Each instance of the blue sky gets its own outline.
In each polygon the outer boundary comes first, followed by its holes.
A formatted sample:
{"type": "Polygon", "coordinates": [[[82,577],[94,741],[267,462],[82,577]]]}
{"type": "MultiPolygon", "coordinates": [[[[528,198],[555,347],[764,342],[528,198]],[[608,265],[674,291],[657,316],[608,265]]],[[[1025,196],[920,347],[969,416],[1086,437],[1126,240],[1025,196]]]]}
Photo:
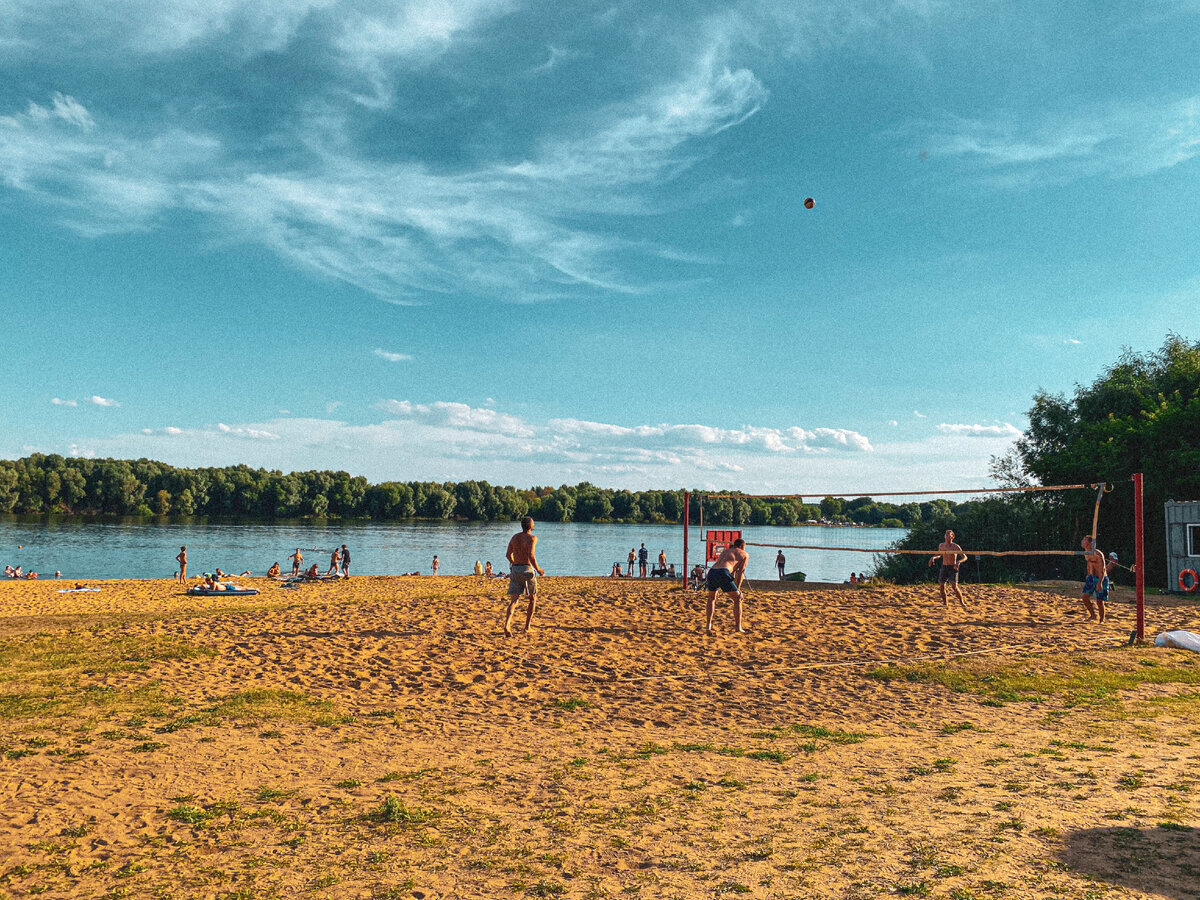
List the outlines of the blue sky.
{"type": "Polygon", "coordinates": [[[0,457],[37,452],[155,458],[175,464],[344,469],[373,479],[481,479],[521,485],[570,483],[802,492],[954,488],[985,483],[989,456],[1003,452],[1023,426],[1034,390],[1067,391],[1091,380],[1125,348],[1156,349],[1171,329],[1195,338],[1200,287],[1200,3],[1190,0],[1136,2],[605,2],[289,0],[0,0],[0,296],[7,333],[0,371],[6,417],[0,457]]]}

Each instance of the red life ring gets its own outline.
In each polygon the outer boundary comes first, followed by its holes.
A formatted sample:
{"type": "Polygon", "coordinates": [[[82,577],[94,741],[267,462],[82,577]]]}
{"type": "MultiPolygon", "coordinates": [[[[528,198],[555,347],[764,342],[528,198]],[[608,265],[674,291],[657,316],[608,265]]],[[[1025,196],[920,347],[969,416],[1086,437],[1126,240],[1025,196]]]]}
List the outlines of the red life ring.
{"type": "Polygon", "coordinates": [[[1178,577],[1178,583],[1180,590],[1189,593],[1195,592],[1200,584],[1200,579],[1195,570],[1189,568],[1181,571],[1178,577]],[[1191,582],[1190,587],[1186,582],[1187,576],[1190,576],[1191,582]]]}

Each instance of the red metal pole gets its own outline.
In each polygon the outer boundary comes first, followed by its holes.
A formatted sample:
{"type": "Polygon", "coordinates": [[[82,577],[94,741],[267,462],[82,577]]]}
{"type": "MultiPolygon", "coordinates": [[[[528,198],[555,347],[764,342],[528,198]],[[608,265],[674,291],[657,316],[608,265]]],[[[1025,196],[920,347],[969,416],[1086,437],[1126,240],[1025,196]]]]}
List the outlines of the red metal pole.
{"type": "Polygon", "coordinates": [[[1145,585],[1143,529],[1143,473],[1134,473],[1132,477],[1134,490],[1135,540],[1135,554],[1136,638],[1138,642],[1145,642],[1145,585]]]}
{"type": "Polygon", "coordinates": [[[686,586],[689,576],[689,569],[688,565],[689,555],[690,510],[690,492],[685,490],[683,523],[684,527],[683,552],[683,576],[686,586]]]}

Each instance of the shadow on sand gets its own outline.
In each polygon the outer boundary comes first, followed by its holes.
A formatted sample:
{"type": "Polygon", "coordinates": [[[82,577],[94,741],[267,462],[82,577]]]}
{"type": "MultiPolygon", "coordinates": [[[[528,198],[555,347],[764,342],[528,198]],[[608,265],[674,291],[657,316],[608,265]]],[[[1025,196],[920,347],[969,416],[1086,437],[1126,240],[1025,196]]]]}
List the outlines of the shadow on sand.
{"type": "Polygon", "coordinates": [[[1081,830],[1069,834],[1059,857],[1071,868],[1101,881],[1146,893],[1172,898],[1200,898],[1200,829],[1171,823],[1149,827],[1109,827],[1081,830]]]}

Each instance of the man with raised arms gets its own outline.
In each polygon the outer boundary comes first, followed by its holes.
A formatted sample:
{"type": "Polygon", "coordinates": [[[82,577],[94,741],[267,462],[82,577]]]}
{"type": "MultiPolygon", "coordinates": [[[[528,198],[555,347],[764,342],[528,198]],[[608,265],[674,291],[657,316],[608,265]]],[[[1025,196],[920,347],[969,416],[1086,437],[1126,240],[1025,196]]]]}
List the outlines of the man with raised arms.
{"type": "Polygon", "coordinates": [[[1104,554],[1095,547],[1093,538],[1086,536],[1081,540],[1086,566],[1086,575],[1082,591],[1082,601],[1088,612],[1090,621],[1104,622],[1106,618],[1105,602],[1108,598],[1110,586],[1104,554]],[[1095,609],[1092,602],[1093,596],[1095,600],[1095,609]]]}
{"type": "Polygon", "coordinates": [[[536,577],[546,575],[536,561],[535,551],[538,538],[532,534],[534,523],[533,517],[525,516],[521,521],[522,531],[511,538],[506,551],[506,558],[510,564],[510,576],[508,592],[509,601],[504,626],[504,636],[512,636],[511,624],[515,608],[523,592],[529,596],[525,627],[528,634],[536,606],[536,577]]]}
{"type": "Polygon", "coordinates": [[[960,546],[954,542],[955,534],[952,530],[946,530],[944,540],[938,547],[938,554],[931,557],[928,565],[932,566],[940,557],[941,563],[938,580],[941,598],[945,607],[949,606],[946,588],[948,582],[960,604],[965,610],[966,605],[958,584],[959,565],[969,559],[960,546]]]}
{"type": "Polygon", "coordinates": [[[742,599],[741,584],[748,559],[743,538],[738,538],[722,552],[707,574],[705,584],[707,592],[707,615],[706,634],[714,634],[713,623],[715,609],[716,595],[718,591],[732,594],[735,626],[738,633],[744,633],[742,617],[742,599]]]}

